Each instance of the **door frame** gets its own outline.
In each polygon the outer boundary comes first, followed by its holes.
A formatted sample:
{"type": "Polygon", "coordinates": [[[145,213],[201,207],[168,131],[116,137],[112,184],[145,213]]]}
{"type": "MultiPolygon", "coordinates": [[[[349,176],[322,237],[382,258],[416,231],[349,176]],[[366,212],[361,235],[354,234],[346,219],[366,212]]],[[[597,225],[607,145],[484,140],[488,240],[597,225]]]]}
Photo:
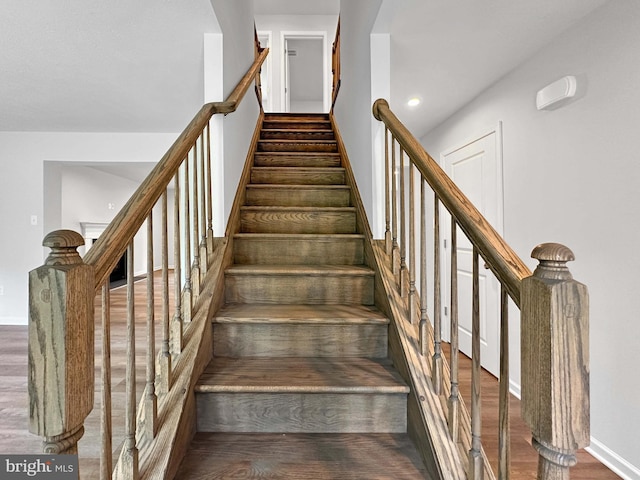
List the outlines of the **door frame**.
{"type": "MultiPolygon", "coordinates": [[[[496,213],[496,224],[492,225],[499,235],[504,236],[504,188],[503,165],[504,156],[503,147],[503,129],[502,120],[492,127],[483,129],[459,142],[454,146],[446,149],[440,153],[439,163],[441,167],[447,174],[446,157],[453,153],[495,133],[496,171],[496,190],[498,211],[496,213]]],[[[440,236],[441,240],[440,271],[444,273],[441,278],[441,292],[443,292],[441,304],[442,332],[443,340],[450,341],[450,317],[448,313],[450,306],[450,240],[451,236],[450,215],[446,212],[441,211],[440,220],[440,236]]],[[[499,337],[496,339],[496,345],[499,349],[499,337]]],[[[500,328],[498,323],[497,331],[499,336],[500,328]]],[[[492,372],[498,376],[499,372],[492,372]]],[[[484,263],[480,257],[481,265],[484,263]]]]}
{"type": "Polygon", "coordinates": [[[326,31],[280,31],[281,58],[281,100],[281,111],[286,112],[286,84],[285,79],[287,78],[286,65],[287,65],[285,47],[287,39],[322,39],[322,44],[323,93],[323,110],[328,112],[330,107],[329,103],[330,95],[329,87],[331,83],[329,77],[330,69],[327,60],[327,40],[328,36],[326,31]]]}

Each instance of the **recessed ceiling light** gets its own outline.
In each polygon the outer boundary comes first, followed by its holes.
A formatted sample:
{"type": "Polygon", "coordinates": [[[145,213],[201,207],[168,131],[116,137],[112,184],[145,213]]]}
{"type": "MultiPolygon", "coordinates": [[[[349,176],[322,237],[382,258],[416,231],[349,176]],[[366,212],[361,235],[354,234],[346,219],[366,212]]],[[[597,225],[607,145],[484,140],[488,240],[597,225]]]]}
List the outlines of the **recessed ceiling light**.
{"type": "Polygon", "coordinates": [[[412,97],[414,98],[409,99],[407,103],[408,106],[413,107],[414,107],[420,104],[421,102],[420,98],[416,97],[412,97]]]}

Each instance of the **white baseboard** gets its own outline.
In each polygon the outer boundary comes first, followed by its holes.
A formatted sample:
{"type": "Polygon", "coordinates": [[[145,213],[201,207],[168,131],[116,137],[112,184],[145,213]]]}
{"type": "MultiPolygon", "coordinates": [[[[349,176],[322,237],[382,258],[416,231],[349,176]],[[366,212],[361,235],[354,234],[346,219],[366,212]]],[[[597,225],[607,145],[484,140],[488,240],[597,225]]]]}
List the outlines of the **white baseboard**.
{"type": "Polygon", "coordinates": [[[510,393],[514,395],[518,400],[521,400],[521,388],[520,384],[515,383],[513,380],[510,380],[510,393]]]}
{"type": "Polygon", "coordinates": [[[0,317],[0,325],[28,325],[28,318],[26,317],[0,317]]]}
{"type": "Polygon", "coordinates": [[[618,455],[596,439],[591,436],[591,446],[585,449],[588,452],[618,475],[627,480],[636,480],[640,479],[640,468],[636,467],[623,458],[618,455]]]}

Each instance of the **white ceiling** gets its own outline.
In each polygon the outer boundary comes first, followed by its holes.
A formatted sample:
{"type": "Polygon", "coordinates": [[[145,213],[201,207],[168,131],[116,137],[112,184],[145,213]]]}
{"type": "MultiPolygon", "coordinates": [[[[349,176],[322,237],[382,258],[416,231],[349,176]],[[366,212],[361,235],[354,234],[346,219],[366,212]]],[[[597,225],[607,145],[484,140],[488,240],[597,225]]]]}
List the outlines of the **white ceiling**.
{"type": "MultiPolygon", "coordinates": [[[[145,0],[110,2],[98,0],[2,0],[0,29],[0,131],[126,131],[174,132],[181,131],[203,102],[203,33],[220,31],[209,0],[145,0]]],[[[391,79],[391,107],[418,137],[438,124],[582,17],[606,1],[598,0],[383,0],[374,31],[391,33],[392,74],[391,79]],[[414,94],[423,98],[422,105],[410,111],[404,102],[414,94]]],[[[254,0],[255,14],[323,15],[339,13],[340,0],[254,0]]]]}
{"type": "Polygon", "coordinates": [[[203,33],[220,31],[209,0],[148,0],[122,1],[84,0],[2,0],[0,13],[0,131],[133,131],[180,132],[203,103],[203,33]]]}
{"type": "Polygon", "coordinates": [[[581,18],[608,0],[430,0],[384,0],[373,31],[391,33],[391,107],[397,115],[418,138],[429,131],[517,66],[581,18]],[[419,107],[412,109],[406,105],[407,99],[417,96],[423,100],[419,107]]]}

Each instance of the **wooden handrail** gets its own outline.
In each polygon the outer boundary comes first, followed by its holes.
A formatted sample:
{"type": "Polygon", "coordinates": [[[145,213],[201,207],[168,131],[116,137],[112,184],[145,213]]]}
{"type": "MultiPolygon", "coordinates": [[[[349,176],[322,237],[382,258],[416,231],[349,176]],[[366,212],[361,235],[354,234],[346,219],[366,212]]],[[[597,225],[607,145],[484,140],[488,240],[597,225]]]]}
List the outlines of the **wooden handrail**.
{"type": "MultiPolygon", "coordinates": [[[[499,321],[500,325],[500,395],[498,408],[500,421],[498,478],[509,478],[509,350],[507,293],[520,309],[521,339],[522,404],[521,415],[532,431],[532,444],[539,456],[538,480],[565,480],[569,478],[569,468],[576,463],[575,451],[589,444],[588,292],[586,286],[574,280],[565,263],[574,259],[573,253],[563,245],[551,243],[538,245],[531,254],[540,262],[533,274],[477,209],[392,112],[384,99],[374,102],[373,115],[385,124],[385,258],[394,277],[389,283],[407,306],[398,325],[411,325],[416,317],[414,295],[406,289],[405,252],[408,234],[410,249],[415,243],[415,208],[419,208],[421,216],[421,244],[424,252],[425,196],[415,203],[413,173],[415,167],[421,175],[421,194],[426,181],[434,192],[433,221],[434,250],[433,255],[433,334],[429,333],[427,320],[418,332],[422,355],[433,359],[431,371],[417,374],[428,376],[435,393],[449,395],[447,401],[449,429],[452,438],[462,441],[462,447],[468,452],[467,477],[474,480],[486,480],[494,477],[482,446],[480,374],[481,369],[480,256],[501,284],[499,321]],[[466,321],[471,323],[471,416],[464,410],[458,391],[457,357],[459,352],[458,279],[456,230],[459,226],[473,246],[471,284],[471,312],[467,311],[466,321]],[[450,256],[451,260],[451,348],[452,370],[448,377],[441,354],[441,320],[439,215],[439,204],[444,205],[452,216],[450,256]],[[410,157],[409,208],[411,217],[408,233],[405,225],[406,191],[403,157],[410,157]],[[395,170],[400,167],[400,177],[395,179],[395,170]],[[398,215],[402,226],[396,228],[398,215]],[[389,199],[389,183],[393,188],[389,199]],[[394,228],[390,230],[390,215],[394,228]],[[397,148],[400,161],[396,163],[397,148]],[[391,146],[387,137],[391,132],[391,146]]],[[[409,279],[413,279],[411,272],[415,268],[415,259],[410,254],[409,279]]],[[[429,295],[424,280],[420,290],[421,297],[429,295]]],[[[421,253],[423,262],[420,274],[426,271],[425,254],[421,253]]]]}
{"type": "Polygon", "coordinates": [[[130,240],[139,229],[156,202],[165,190],[196,140],[214,114],[229,114],[236,110],[257,74],[268,53],[269,49],[264,49],[225,101],[205,104],[169,149],[144,181],[91,248],[84,259],[85,264],[93,266],[95,270],[95,288],[99,289],[106,280],[125,250],[130,240]]]}
{"type": "Polygon", "coordinates": [[[461,229],[478,249],[485,262],[504,286],[515,303],[520,306],[521,281],[525,278],[531,276],[531,271],[463,193],[394,114],[390,109],[387,100],[379,99],[373,104],[373,114],[376,119],[384,123],[411,158],[415,165],[437,195],[442,203],[456,220],[461,229]]]}
{"type": "Polygon", "coordinates": [[[339,17],[334,41],[332,48],[332,73],[333,77],[332,84],[332,96],[331,111],[334,108],[337,98],[341,83],[341,75],[340,52],[340,19],[339,17]]]}

